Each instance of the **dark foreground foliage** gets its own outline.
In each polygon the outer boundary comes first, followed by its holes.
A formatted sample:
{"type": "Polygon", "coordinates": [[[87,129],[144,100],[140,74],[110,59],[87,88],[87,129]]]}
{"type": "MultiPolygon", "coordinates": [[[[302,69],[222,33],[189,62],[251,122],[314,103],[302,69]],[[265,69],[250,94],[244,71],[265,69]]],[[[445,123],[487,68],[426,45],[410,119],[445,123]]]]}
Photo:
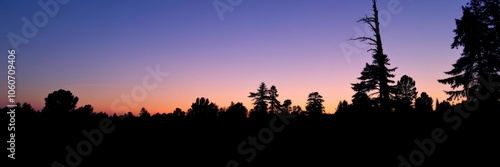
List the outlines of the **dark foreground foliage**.
{"type": "Polygon", "coordinates": [[[195,166],[226,166],[229,161],[238,162],[240,166],[401,166],[400,155],[410,162],[410,153],[414,156],[413,161],[418,163],[423,162],[422,166],[478,166],[498,164],[500,123],[499,119],[498,105],[479,103],[479,108],[470,112],[465,108],[456,108],[449,112],[400,112],[386,113],[353,111],[309,116],[303,115],[276,115],[270,114],[264,117],[249,119],[219,116],[211,118],[204,118],[163,114],[139,117],[132,116],[126,117],[110,116],[100,113],[83,114],[75,112],[64,114],[55,114],[31,111],[24,108],[18,108],[16,127],[16,158],[17,166],[31,164],[42,166],[195,166]],[[249,144],[249,136],[257,138],[260,150],[249,144]],[[436,131],[444,132],[437,137],[445,142],[437,143],[432,136],[436,136],[436,131]],[[275,132],[269,130],[270,126],[284,128],[275,132]],[[248,150],[256,150],[255,158],[247,162],[253,153],[248,150]],[[67,164],[68,154],[71,162],[78,162],[73,164],[67,164]],[[416,142],[423,142],[423,150],[416,142]],[[84,147],[92,143],[91,148],[84,147]],[[82,131],[92,134],[87,136],[82,131]],[[238,148],[245,141],[239,152],[238,148]]]}

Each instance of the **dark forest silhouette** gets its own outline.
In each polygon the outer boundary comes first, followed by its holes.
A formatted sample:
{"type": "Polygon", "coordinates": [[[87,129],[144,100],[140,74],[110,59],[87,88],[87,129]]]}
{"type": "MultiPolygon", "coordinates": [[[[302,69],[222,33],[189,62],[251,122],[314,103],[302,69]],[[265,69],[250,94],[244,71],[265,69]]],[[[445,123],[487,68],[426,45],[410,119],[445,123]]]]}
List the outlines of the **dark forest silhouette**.
{"type": "Polygon", "coordinates": [[[245,106],[239,101],[223,108],[205,97],[196,98],[187,112],[177,108],[169,113],[151,113],[144,107],[135,115],[131,112],[121,115],[96,112],[90,104],[77,108],[79,98],[70,91],[61,89],[50,93],[45,99],[45,107],[37,112],[29,103],[17,104],[16,158],[18,163],[25,165],[34,163],[41,166],[65,167],[88,166],[302,166],[396,166],[404,167],[423,166],[484,166],[498,163],[500,144],[500,111],[500,14],[500,6],[498,0],[472,0],[462,8],[463,16],[456,20],[455,36],[451,48],[463,48],[463,52],[450,71],[444,72],[451,77],[437,81],[451,86],[452,90],[446,92],[450,99],[434,99],[425,92],[418,92],[417,83],[411,76],[404,75],[396,81],[392,79],[397,68],[390,68],[389,57],[383,52],[376,1],[373,0],[372,15],[362,18],[358,21],[372,27],[373,36],[354,38],[373,46],[369,51],[374,59],[363,68],[358,83],[353,83],[351,88],[356,92],[350,101],[339,101],[335,114],[326,114],[323,105],[324,100],[319,92],[310,92],[305,102],[279,101],[278,86],[261,83],[247,96],[253,100],[253,107],[245,106]],[[307,104],[304,111],[298,104],[307,104]],[[450,100],[463,100],[457,103],[450,103],[450,100]]]}

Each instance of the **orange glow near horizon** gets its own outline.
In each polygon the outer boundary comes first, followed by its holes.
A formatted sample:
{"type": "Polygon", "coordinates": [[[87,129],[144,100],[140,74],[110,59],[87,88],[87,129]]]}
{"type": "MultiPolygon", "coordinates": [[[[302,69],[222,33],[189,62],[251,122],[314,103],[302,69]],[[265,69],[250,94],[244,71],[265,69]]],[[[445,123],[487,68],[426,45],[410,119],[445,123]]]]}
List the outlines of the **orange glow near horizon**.
{"type": "MultiPolygon", "coordinates": [[[[174,88],[169,88],[166,86],[153,91],[148,92],[145,100],[141,101],[132,101],[136,106],[123,104],[118,106],[130,108],[128,110],[137,115],[143,106],[151,113],[170,113],[176,108],[180,108],[184,111],[188,110],[197,97],[204,97],[209,99],[220,107],[227,107],[232,102],[241,102],[250,110],[253,106],[251,99],[247,97],[250,91],[256,91],[258,83],[251,85],[255,90],[239,90],[230,86],[218,89],[208,90],[202,88],[176,92],[174,88]],[[190,96],[182,96],[183,93],[192,95],[190,96]]],[[[82,88],[75,87],[66,89],[71,91],[75,96],[79,97],[78,107],[88,104],[93,106],[95,112],[105,112],[111,115],[114,113],[121,114],[128,112],[124,110],[112,111],[112,102],[117,99],[121,99],[121,95],[130,95],[130,92],[125,91],[119,92],[105,89],[107,88],[98,89],[101,95],[94,95],[97,93],[87,91],[82,88]]],[[[354,92],[349,88],[336,92],[331,89],[325,89],[322,91],[318,91],[323,97],[325,101],[324,104],[326,113],[334,113],[339,101],[345,100],[351,103],[351,97],[354,92]]],[[[300,105],[304,110],[306,104],[307,96],[312,91],[298,91],[292,86],[282,86],[276,85],[280,95],[278,99],[282,101],[287,99],[291,99],[293,105],[300,105]]],[[[443,91],[435,88],[438,85],[421,83],[417,82],[417,89],[419,93],[426,92],[435,100],[443,101],[448,97],[443,91]]],[[[38,100],[30,99],[19,99],[31,104],[36,110],[41,110],[44,105],[44,99],[48,94],[39,94],[31,97],[39,96],[38,100]]],[[[441,86],[441,88],[446,89],[446,85],[441,86]]]]}
{"type": "MultiPolygon", "coordinates": [[[[309,93],[316,92],[323,96],[326,113],[334,113],[338,103],[343,100],[350,102],[353,94],[350,83],[356,83],[366,63],[371,63],[373,59],[368,51],[369,45],[349,40],[358,36],[368,36],[372,33],[365,30],[366,25],[356,22],[359,18],[371,13],[371,1],[296,1],[285,3],[278,1],[248,1],[233,12],[226,12],[226,19],[222,22],[211,4],[204,1],[157,1],[151,2],[133,1],[116,6],[115,2],[85,1],[65,6],[57,17],[51,17],[46,27],[40,27],[36,36],[21,44],[16,52],[16,101],[30,103],[37,110],[41,110],[48,94],[59,89],[69,90],[79,98],[78,107],[88,104],[94,106],[94,111],[121,114],[130,111],[137,115],[143,106],[151,113],[170,113],[177,107],[186,112],[197,97],[204,97],[222,107],[227,107],[232,102],[241,102],[250,110],[253,106],[248,92],[255,92],[262,81],[269,87],[277,86],[280,102],[290,98],[293,105],[305,106],[309,93]],[[169,75],[160,79],[150,75],[156,68],[169,75]],[[347,53],[345,46],[350,46],[347,53]]],[[[450,49],[456,25],[455,20],[463,15],[461,8],[467,0],[439,1],[402,1],[396,5],[392,0],[379,0],[379,10],[390,14],[381,23],[381,33],[384,51],[390,59],[390,68],[397,67],[393,80],[397,81],[403,74],[414,78],[418,93],[426,92],[434,99],[445,100],[448,96],[442,91],[451,89],[449,85],[439,84],[437,80],[449,77],[442,72],[452,70],[452,64],[460,57],[461,49],[450,49]]],[[[36,3],[8,1],[17,8],[6,13],[2,28],[5,36],[10,32],[23,35],[23,17],[44,10],[36,3]]],[[[0,105],[7,105],[7,77],[0,78],[1,85],[0,105]]],[[[0,43],[0,55],[6,59],[7,51],[13,44],[5,37],[0,43]]],[[[0,73],[3,77],[7,74],[7,67],[1,66],[0,73]]]]}

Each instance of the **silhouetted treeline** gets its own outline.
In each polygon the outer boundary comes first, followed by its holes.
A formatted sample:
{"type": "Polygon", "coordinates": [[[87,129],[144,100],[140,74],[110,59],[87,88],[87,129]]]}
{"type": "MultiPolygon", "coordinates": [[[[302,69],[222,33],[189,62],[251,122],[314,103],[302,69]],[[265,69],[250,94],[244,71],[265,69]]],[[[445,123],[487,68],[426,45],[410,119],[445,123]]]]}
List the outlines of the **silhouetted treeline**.
{"type": "MultiPolygon", "coordinates": [[[[336,114],[282,112],[272,113],[268,112],[260,117],[248,117],[247,108],[240,103],[232,103],[228,108],[218,108],[206,98],[197,98],[187,114],[179,109],[167,114],[150,114],[144,107],[137,116],[131,113],[120,115],[93,112],[93,108],[89,105],[77,108],[73,105],[77,98],[68,91],[58,90],[52,94],[67,94],[58,97],[67,98],[68,104],[53,102],[58,105],[47,104],[42,112],[35,111],[29,104],[18,104],[17,113],[17,162],[33,163],[45,166],[189,166],[207,165],[212,166],[224,166],[233,159],[242,166],[298,165],[302,166],[347,165],[351,166],[372,165],[396,166],[400,163],[399,154],[407,159],[412,151],[420,149],[415,140],[423,141],[431,137],[434,128],[443,128],[447,136],[446,142],[436,145],[432,155],[427,156],[423,166],[477,165],[496,162],[497,153],[490,154],[487,150],[500,148],[498,143],[499,122],[498,103],[491,104],[478,100],[478,108],[471,108],[469,103],[465,102],[451,106],[448,102],[438,103],[437,111],[420,111],[416,110],[404,112],[357,111],[348,104],[346,110],[339,110],[336,114]],[[282,130],[266,134],[263,129],[272,129],[271,126],[282,130]],[[254,138],[258,145],[251,145],[249,138],[254,138]],[[465,119],[464,114],[471,115],[465,119]],[[70,154],[70,161],[66,160],[70,154]],[[67,162],[76,162],[71,165],[67,162]]],[[[310,104],[319,98],[315,93],[311,93],[310,104]]],[[[318,107],[311,105],[310,109],[315,111],[318,107]]]]}
{"type": "MultiPolygon", "coordinates": [[[[91,104],[77,107],[79,98],[67,90],[58,90],[51,93],[45,99],[45,107],[39,112],[27,103],[16,105],[16,166],[26,166],[31,165],[59,167],[104,166],[298,166],[396,166],[403,167],[426,166],[490,166],[498,163],[500,144],[500,111],[500,29],[499,0],[472,0],[462,8],[463,16],[456,20],[455,38],[451,48],[463,47],[463,53],[450,71],[444,73],[451,76],[437,81],[451,86],[453,90],[445,92],[451,97],[441,101],[424,92],[418,92],[416,80],[405,74],[397,81],[393,81],[395,68],[389,68],[389,57],[383,52],[376,1],[373,0],[372,14],[359,20],[372,28],[373,36],[355,38],[375,47],[371,50],[374,61],[364,67],[358,82],[351,85],[355,93],[350,101],[340,101],[334,114],[325,114],[323,96],[318,92],[311,92],[307,97],[305,110],[288,99],[281,102],[277,86],[272,85],[269,89],[263,81],[254,92],[248,92],[253,101],[253,106],[249,108],[238,102],[222,107],[204,97],[196,98],[187,112],[179,108],[167,113],[150,113],[144,106],[135,116],[133,112],[120,115],[95,112],[91,104]],[[450,101],[464,99],[456,104],[450,101]]],[[[8,112],[9,108],[2,108],[2,112],[8,112]]]]}

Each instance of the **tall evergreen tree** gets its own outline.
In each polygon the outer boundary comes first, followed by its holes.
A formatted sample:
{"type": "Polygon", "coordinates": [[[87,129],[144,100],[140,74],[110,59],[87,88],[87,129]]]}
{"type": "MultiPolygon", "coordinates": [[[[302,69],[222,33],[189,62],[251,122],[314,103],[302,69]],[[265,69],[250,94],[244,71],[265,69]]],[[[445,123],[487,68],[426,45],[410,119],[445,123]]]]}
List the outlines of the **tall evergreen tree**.
{"type": "Polygon", "coordinates": [[[267,114],[267,102],[269,98],[269,90],[264,82],[262,82],[257,90],[257,92],[250,92],[249,98],[253,98],[252,99],[254,106],[255,107],[251,110],[250,117],[256,116],[259,117],[267,114]]]}
{"type": "Polygon", "coordinates": [[[374,94],[378,94],[378,101],[380,108],[384,111],[390,111],[391,106],[390,105],[391,100],[390,96],[392,87],[388,84],[394,83],[394,81],[390,79],[393,78],[395,74],[391,74],[398,68],[388,68],[389,64],[390,65],[388,56],[383,51],[380,29],[379,14],[378,16],[377,2],[376,0],[372,0],[373,4],[372,8],[373,14],[372,16],[366,16],[357,21],[368,25],[373,32],[373,36],[368,37],[366,36],[359,37],[352,39],[364,42],[375,47],[368,50],[372,52],[373,62],[370,64],[367,63],[364,69],[361,73],[362,76],[357,79],[360,80],[360,83],[354,83],[352,88],[357,92],[361,91],[365,92],[375,90],[374,94]]]}
{"type": "MultiPolygon", "coordinates": [[[[492,79],[498,81],[500,72],[500,8],[498,0],[471,0],[467,5],[462,7],[463,15],[460,19],[456,19],[456,27],[454,30],[455,35],[451,48],[454,49],[463,48],[460,58],[453,65],[453,69],[444,73],[452,77],[438,80],[439,83],[451,85],[452,90],[445,93],[449,95],[448,100],[454,100],[462,98],[469,98],[473,96],[474,91],[481,85],[480,78],[487,80],[492,79]]],[[[498,87],[499,85],[494,85],[498,87]]]]}
{"type": "Polygon", "coordinates": [[[403,75],[397,83],[394,93],[396,104],[396,110],[403,111],[407,111],[412,109],[412,105],[417,95],[416,84],[416,82],[410,77],[406,75],[403,75]]]}
{"type": "Polygon", "coordinates": [[[280,110],[281,104],[279,100],[277,100],[278,95],[279,96],[277,88],[273,85],[270,89],[268,94],[269,106],[269,112],[272,113],[276,114],[280,110]]]}
{"type": "Polygon", "coordinates": [[[309,114],[312,115],[321,115],[324,111],[324,107],[322,103],[324,102],[323,97],[317,92],[311,92],[308,97],[306,109],[309,114]]]}

